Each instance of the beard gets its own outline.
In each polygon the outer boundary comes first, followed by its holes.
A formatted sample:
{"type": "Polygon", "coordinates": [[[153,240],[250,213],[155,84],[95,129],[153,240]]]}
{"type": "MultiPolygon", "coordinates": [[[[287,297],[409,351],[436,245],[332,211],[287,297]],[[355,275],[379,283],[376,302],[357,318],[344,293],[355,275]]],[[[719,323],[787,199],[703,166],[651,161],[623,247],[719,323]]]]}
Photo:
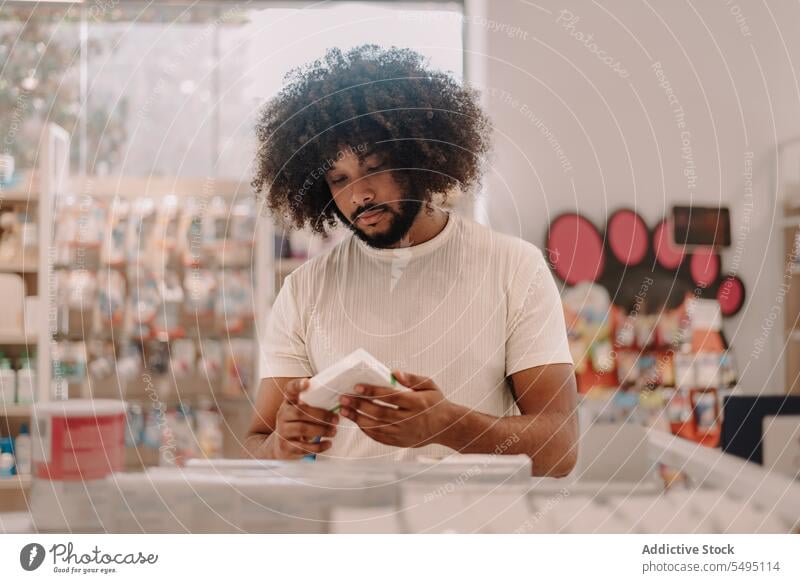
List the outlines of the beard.
{"type": "Polygon", "coordinates": [[[379,204],[365,205],[355,210],[352,219],[346,217],[334,203],[334,210],[339,219],[361,240],[372,247],[379,248],[387,248],[397,244],[406,236],[423,205],[423,201],[415,199],[403,199],[399,205],[399,210],[395,210],[386,204],[379,204]],[[367,234],[356,226],[355,222],[360,214],[368,212],[374,210],[380,210],[388,215],[389,228],[385,231],[371,236],[367,234]]]}

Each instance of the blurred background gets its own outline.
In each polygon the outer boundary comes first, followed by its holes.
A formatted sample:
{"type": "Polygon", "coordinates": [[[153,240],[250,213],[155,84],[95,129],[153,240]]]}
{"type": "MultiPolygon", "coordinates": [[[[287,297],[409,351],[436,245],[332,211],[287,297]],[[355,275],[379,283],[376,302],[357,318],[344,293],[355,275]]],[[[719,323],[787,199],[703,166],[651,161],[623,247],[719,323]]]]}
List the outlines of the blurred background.
{"type": "MultiPolygon", "coordinates": [[[[495,146],[481,190],[459,199],[456,211],[543,248],[562,294],[581,399],[582,452],[579,467],[566,482],[542,482],[526,495],[527,530],[587,532],[632,531],[789,532],[797,521],[800,462],[800,258],[800,66],[799,5],[740,0],[711,3],[544,1],[176,1],[103,0],[68,2],[3,1],[0,8],[0,294],[8,308],[0,317],[0,510],[24,525],[38,483],[40,509],[63,501],[50,486],[44,495],[29,453],[37,403],[107,399],[122,401],[124,445],[110,470],[129,472],[133,493],[142,470],[245,457],[241,443],[251,415],[259,376],[259,330],[287,273],[341,239],[287,231],[262,212],[250,186],[258,109],[281,88],[286,73],[336,47],[345,49],[365,43],[409,47],[478,90],[493,125],[495,146]]],[[[77,512],[43,528],[97,529],[98,511],[77,512]]],[[[434,527],[408,523],[395,528],[418,531],[434,527]]]]}

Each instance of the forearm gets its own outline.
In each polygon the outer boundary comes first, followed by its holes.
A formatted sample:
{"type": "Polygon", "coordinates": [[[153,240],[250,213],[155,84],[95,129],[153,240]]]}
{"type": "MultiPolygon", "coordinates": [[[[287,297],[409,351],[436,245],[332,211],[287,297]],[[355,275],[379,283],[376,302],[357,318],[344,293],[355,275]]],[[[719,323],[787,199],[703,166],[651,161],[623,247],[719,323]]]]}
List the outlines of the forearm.
{"type": "Polygon", "coordinates": [[[455,405],[448,429],[442,434],[441,443],[461,453],[501,454],[505,455],[524,454],[532,458],[533,475],[559,477],[567,475],[573,468],[576,462],[578,429],[575,413],[545,413],[504,417],[495,417],[455,405]]]}
{"type": "Polygon", "coordinates": [[[276,459],[275,449],[274,444],[275,436],[274,432],[266,433],[251,433],[244,439],[244,445],[247,452],[255,459],[276,459]]]}

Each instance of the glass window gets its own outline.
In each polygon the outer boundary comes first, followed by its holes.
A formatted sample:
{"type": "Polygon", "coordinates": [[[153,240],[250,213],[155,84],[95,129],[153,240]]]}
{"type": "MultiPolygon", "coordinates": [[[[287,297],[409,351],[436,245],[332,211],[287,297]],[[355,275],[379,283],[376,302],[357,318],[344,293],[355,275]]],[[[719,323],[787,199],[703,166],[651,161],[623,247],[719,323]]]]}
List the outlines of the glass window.
{"type": "Polygon", "coordinates": [[[49,118],[73,133],[73,171],[94,174],[110,174],[203,177],[209,176],[247,180],[254,147],[253,126],[260,106],[279,90],[286,72],[320,56],[330,47],[345,49],[364,43],[410,47],[427,56],[433,66],[463,75],[462,3],[458,2],[202,2],[161,4],[152,2],[99,0],[76,7],[40,8],[25,2],[7,2],[0,20],[0,49],[4,68],[0,83],[0,130],[20,168],[33,167],[39,130],[49,118]],[[20,94],[30,103],[20,106],[20,94]]]}

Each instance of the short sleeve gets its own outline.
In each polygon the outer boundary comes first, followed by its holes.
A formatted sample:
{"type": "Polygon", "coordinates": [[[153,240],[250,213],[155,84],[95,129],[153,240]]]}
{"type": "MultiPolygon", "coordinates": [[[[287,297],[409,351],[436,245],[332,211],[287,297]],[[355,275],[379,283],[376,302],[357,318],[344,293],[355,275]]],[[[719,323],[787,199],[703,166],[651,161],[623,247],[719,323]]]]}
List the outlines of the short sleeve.
{"type": "Polygon", "coordinates": [[[517,266],[509,287],[506,346],[506,375],[509,376],[522,370],[548,364],[565,363],[574,364],[569,348],[562,304],[557,286],[542,254],[541,250],[529,243],[523,243],[517,266]]]}
{"type": "Polygon", "coordinates": [[[279,377],[307,377],[313,375],[309,360],[297,301],[291,275],[286,278],[276,298],[269,315],[263,344],[260,351],[262,378],[279,377]]]}

